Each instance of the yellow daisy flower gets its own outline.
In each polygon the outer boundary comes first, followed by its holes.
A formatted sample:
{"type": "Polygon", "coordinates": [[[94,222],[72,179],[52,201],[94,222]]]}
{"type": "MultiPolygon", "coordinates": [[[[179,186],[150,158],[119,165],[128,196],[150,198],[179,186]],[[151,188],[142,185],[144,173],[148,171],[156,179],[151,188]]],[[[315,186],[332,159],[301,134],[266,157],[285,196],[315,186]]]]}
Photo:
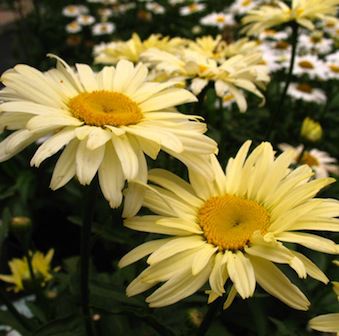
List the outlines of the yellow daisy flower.
{"type": "Polygon", "coordinates": [[[267,29],[287,22],[294,21],[300,25],[308,29],[314,29],[314,24],[311,22],[317,19],[325,20],[336,15],[336,6],[339,5],[339,0],[293,0],[291,7],[280,1],[275,2],[274,5],[263,5],[252,10],[242,19],[242,22],[245,26],[243,30],[245,32],[249,35],[257,35],[267,29]]]}
{"type": "Polygon", "coordinates": [[[327,277],[313,262],[303,255],[286,247],[284,243],[295,243],[323,253],[338,253],[338,248],[333,241],[314,234],[299,232],[304,230],[339,231],[339,219],[333,218],[339,215],[339,201],[332,199],[313,198],[320,189],[332,183],[335,179],[329,178],[310,180],[313,174],[311,168],[305,165],[293,170],[289,168],[294,156],[293,152],[286,152],[275,158],[271,143],[262,143],[248,156],[251,141],[246,141],[235,157],[230,159],[224,173],[216,158],[212,158],[212,170],[216,179],[212,182],[206,181],[204,175],[190,171],[190,184],[166,170],[156,169],[150,172],[149,179],[153,184],[147,188],[143,205],[157,215],[138,216],[125,220],[125,226],[135,230],[169,235],[171,237],[147,242],[135,248],[120,260],[120,267],[124,267],[148,255],[147,263],[150,265],[127,287],[127,295],[132,296],[145,291],[161,282],[166,282],[146,299],[151,307],[160,307],[172,304],[194,293],[208,282],[210,286],[209,303],[225,293],[225,285],[228,280],[233,284],[225,302],[224,309],[230,305],[237,294],[244,299],[252,296],[257,282],[266,291],[294,309],[307,310],[310,303],[303,293],[291,282],[275,264],[287,264],[303,279],[308,275],[324,283],[328,282],[327,277]]]}
{"type": "MultiPolygon", "coordinates": [[[[6,87],[0,93],[0,127],[16,131],[0,142],[0,161],[7,160],[41,137],[48,135],[31,160],[31,165],[38,166],[46,159],[65,147],[55,166],[50,186],[54,190],[63,186],[76,175],[82,185],[90,184],[97,171],[102,192],[113,208],[119,206],[122,201],[122,190],[126,180],[138,179],[142,181],[147,181],[147,166],[144,153],[155,159],[161,149],[177,158],[187,165],[200,170],[205,168],[206,174],[212,178],[206,156],[216,151],[216,143],[203,134],[206,130],[206,125],[197,121],[197,117],[184,115],[175,110],[176,105],[197,101],[189,91],[175,87],[176,82],[155,83],[146,81],[148,70],[142,63],[134,66],[130,61],[121,60],[116,67],[105,67],[98,73],[94,73],[88,65],[76,64],[77,71],[72,70],[64,61],[58,59],[57,68],[44,73],[26,65],[19,65],[4,73],[1,79],[6,87]]],[[[131,215],[141,201],[141,193],[137,193],[134,186],[126,193],[125,216],[131,215]]]]}
{"type": "Polygon", "coordinates": [[[123,41],[111,42],[103,45],[99,45],[94,49],[95,59],[95,63],[110,64],[116,64],[119,60],[124,59],[131,61],[135,63],[140,62],[140,56],[142,53],[150,48],[155,47],[161,49],[161,50],[174,51],[182,46],[185,42],[185,40],[181,38],[171,38],[167,36],[164,37],[158,34],[153,34],[143,41],[142,41],[137,33],[133,33],[132,37],[128,41],[123,41]]]}
{"type": "MultiPolygon", "coordinates": [[[[17,292],[21,291],[25,289],[25,281],[32,281],[30,273],[28,262],[26,256],[22,259],[14,258],[9,262],[9,266],[12,274],[10,275],[0,275],[0,280],[4,281],[8,283],[14,284],[14,287],[10,288],[17,292]]],[[[36,278],[43,287],[46,283],[52,279],[51,266],[51,262],[55,251],[51,248],[45,256],[42,252],[37,251],[31,254],[32,269],[36,278]]]]}

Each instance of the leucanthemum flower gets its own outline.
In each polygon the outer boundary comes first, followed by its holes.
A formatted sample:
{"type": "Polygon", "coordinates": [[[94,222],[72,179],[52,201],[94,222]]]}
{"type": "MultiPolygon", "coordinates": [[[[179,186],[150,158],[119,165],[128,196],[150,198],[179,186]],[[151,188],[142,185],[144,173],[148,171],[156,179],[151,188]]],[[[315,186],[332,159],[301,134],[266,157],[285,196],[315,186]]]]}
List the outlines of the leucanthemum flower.
{"type": "Polygon", "coordinates": [[[193,3],[187,6],[184,6],[179,9],[179,13],[181,16],[185,16],[189,15],[202,11],[206,8],[206,5],[202,3],[193,3]]]}
{"type": "Polygon", "coordinates": [[[190,49],[183,49],[180,54],[175,55],[153,48],[143,53],[142,58],[144,61],[152,65],[160,72],[167,73],[169,77],[176,76],[187,80],[191,79],[190,88],[194,94],[198,95],[210,82],[214,83],[216,93],[220,98],[230,93],[233,95],[241,112],[245,112],[247,108],[247,104],[243,90],[253,93],[264,101],[264,97],[258,88],[264,89],[269,80],[267,65],[262,64],[262,55],[259,51],[248,54],[234,56],[226,60],[219,65],[214,58],[209,58],[206,55],[190,49]]]}
{"type": "Polygon", "coordinates": [[[232,287],[225,302],[224,309],[229,306],[237,294],[244,299],[252,297],[257,283],[266,291],[294,309],[307,310],[310,303],[304,295],[275,264],[285,264],[290,266],[301,279],[308,275],[326,284],[329,280],[314,263],[302,254],[286,247],[283,243],[295,243],[319,252],[336,254],[339,250],[334,242],[318,235],[302,232],[303,230],[320,231],[339,231],[339,219],[333,218],[339,215],[339,201],[332,199],[313,198],[319,191],[335,180],[331,178],[311,180],[313,174],[311,168],[305,165],[293,170],[289,168],[294,156],[294,152],[286,152],[275,158],[274,151],[269,143],[262,143],[248,155],[250,141],[246,141],[234,158],[229,159],[225,174],[214,156],[212,160],[212,170],[216,179],[209,183],[202,174],[190,171],[190,184],[166,170],[157,169],[150,172],[149,179],[152,184],[147,187],[143,205],[151,210],[156,215],[138,216],[125,220],[125,226],[135,230],[168,235],[170,237],[146,242],[131,251],[120,260],[119,267],[124,267],[148,255],[148,267],[127,287],[127,296],[134,296],[164,282],[146,300],[151,307],[161,307],[175,303],[194,293],[208,282],[210,287],[209,294],[209,303],[226,293],[225,284],[231,283],[232,287]]]}
{"type": "Polygon", "coordinates": [[[76,20],[77,20],[78,23],[83,26],[88,26],[92,25],[95,21],[95,18],[93,16],[89,15],[79,15],[76,20]]]}
{"type": "Polygon", "coordinates": [[[82,30],[82,26],[76,21],[73,21],[68,24],[67,24],[65,28],[67,32],[72,34],[80,32],[82,30]]]}
{"type": "Polygon", "coordinates": [[[333,40],[328,38],[324,37],[323,33],[319,31],[317,31],[313,33],[309,35],[310,34],[301,34],[299,37],[299,47],[303,52],[312,53],[319,55],[326,54],[330,52],[333,46],[333,40]]]}
{"type": "Polygon", "coordinates": [[[235,0],[229,9],[232,12],[237,15],[241,15],[245,14],[250,10],[256,7],[260,2],[257,0],[235,0]]]}
{"type": "Polygon", "coordinates": [[[248,15],[242,18],[242,22],[245,26],[242,30],[249,35],[257,35],[267,29],[287,22],[294,21],[300,25],[310,30],[314,29],[313,21],[318,19],[323,20],[336,15],[336,7],[339,3],[339,0],[292,0],[291,7],[281,1],[277,1],[272,5],[263,5],[255,8],[249,11],[248,15]]]}
{"type": "Polygon", "coordinates": [[[164,7],[159,4],[155,2],[150,2],[146,4],[146,9],[150,11],[155,14],[164,14],[166,12],[165,7],[164,7]]]}
{"type": "MultiPolygon", "coordinates": [[[[0,123],[1,129],[16,130],[0,143],[0,161],[8,160],[29,145],[45,135],[51,135],[37,150],[31,161],[32,166],[38,166],[47,158],[64,148],[55,166],[50,186],[54,190],[63,186],[75,176],[84,185],[90,184],[97,171],[102,192],[112,207],[118,207],[121,203],[125,180],[147,180],[147,168],[144,152],[154,160],[161,149],[189,165],[206,170],[206,174],[212,178],[206,155],[216,151],[216,143],[203,134],[206,130],[206,125],[197,121],[196,117],[182,114],[176,111],[175,106],[180,104],[197,101],[189,91],[175,87],[178,82],[172,81],[159,83],[147,82],[148,69],[142,64],[135,66],[130,62],[122,60],[115,67],[105,67],[98,73],[94,73],[88,65],[76,64],[76,71],[72,70],[64,61],[58,59],[57,68],[44,73],[26,65],[18,65],[4,73],[1,79],[6,88],[0,91],[0,123]]],[[[141,200],[141,194],[136,191],[134,186],[127,191],[125,201],[125,216],[134,212],[141,200]]]]}
{"type": "Polygon", "coordinates": [[[302,165],[306,164],[313,169],[316,178],[322,178],[327,177],[331,174],[339,174],[339,167],[336,159],[330,156],[327,152],[318,150],[319,149],[314,148],[310,150],[304,150],[304,145],[301,144],[296,147],[294,147],[286,143],[278,144],[278,148],[285,153],[287,151],[294,152],[294,155],[292,163],[302,165]]]}
{"type": "Polygon", "coordinates": [[[113,23],[109,22],[103,22],[95,24],[94,24],[92,28],[92,33],[94,36],[98,36],[110,34],[114,32],[115,30],[115,26],[113,23]]]}
{"type": "Polygon", "coordinates": [[[88,13],[88,9],[86,6],[80,5],[67,5],[69,6],[65,6],[62,11],[62,14],[67,17],[72,17],[74,18],[82,14],[84,14],[88,13]]]}
{"type": "Polygon", "coordinates": [[[210,26],[215,26],[221,29],[225,26],[231,26],[235,24],[234,18],[233,15],[229,14],[213,12],[203,17],[202,17],[200,21],[201,25],[210,26]]]}
{"type": "Polygon", "coordinates": [[[314,88],[310,85],[305,83],[291,83],[289,86],[287,93],[292,99],[299,100],[303,100],[307,102],[319,104],[323,104],[326,102],[327,98],[325,93],[322,89],[314,88]]]}
{"type": "Polygon", "coordinates": [[[327,69],[323,61],[319,59],[316,55],[305,55],[301,56],[296,56],[294,69],[293,70],[293,74],[297,76],[307,75],[310,79],[324,79],[325,74],[327,69]]]}
{"type": "Polygon", "coordinates": [[[180,38],[174,38],[164,37],[158,34],[153,34],[149,36],[146,40],[142,41],[137,33],[133,33],[132,37],[126,41],[122,41],[112,42],[101,46],[100,49],[94,50],[95,60],[96,63],[109,64],[116,64],[119,60],[124,59],[131,61],[135,63],[140,62],[140,55],[147,50],[151,48],[155,47],[162,50],[172,51],[180,48],[185,41],[180,38]]]}

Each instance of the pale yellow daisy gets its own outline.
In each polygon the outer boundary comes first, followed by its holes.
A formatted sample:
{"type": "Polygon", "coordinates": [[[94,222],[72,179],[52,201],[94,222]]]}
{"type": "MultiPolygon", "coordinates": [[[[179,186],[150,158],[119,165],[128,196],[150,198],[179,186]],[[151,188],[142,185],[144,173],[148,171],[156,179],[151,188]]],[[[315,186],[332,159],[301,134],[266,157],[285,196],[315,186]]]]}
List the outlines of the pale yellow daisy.
{"type": "MultiPolygon", "coordinates": [[[[208,57],[206,49],[202,52],[188,48],[182,50],[176,55],[155,48],[151,48],[142,54],[142,60],[154,66],[159,73],[165,73],[170,77],[176,76],[187,80],[191,80],[190,89],[197,96],[210,82],[214,83],[216,94],[220,97],[230,94],[233,95],[241,112],[245,112],[247,108],[247,102],[243,90],[248,91],[256,95],[264,101],[264,97],[259,89],[263,90],[270,79],[268,75],[268,67],[262,63],[262,56],[261,52],[255,52],[248,54],[234,56],[218,64],[214,57],[208,57]]],[[[209,46],[213,41],[206,39],[209,46]]]]}
{"type": "MultiPolygon", "coordinates": [[[[63,186],[75,176],[84,185],[90,184],[97,171],[102,192],[113,208],[119,206],[122,201],[122,191],[126,179],[147,181],[147,167],[144,152],[154,160],[161,149],[196,169],[205,169],[206,175],[212,177],[206,156],[216,151],[216,143],[203,134],[206,130],[206,125],[197,121],[197,117],[181,114],[174,108],[177,105],[197,100],[189,91],[175,87],[176,81],[156,83],[146,81],[148,70],[143,64],[134,65],[128,61],[122,60],[115,66],[105,67],[96,74],[87,64],[76,64],[76,72],[63,61],[58,59],[57,68],[44,73],[26,65],[19,65],[4,73],[1,79],[6,87],[0,93],[0,123],[1,129],[17,130],[0,143],[0,161],[7,160],[41,137],[50,135],[37,150],[31,161],[31,165],[38,166],[46,159],[65,147],[55,166],[50,186],[54,190],[63,186]]],[[[141,201],[141,193],[137,193],[134,186],[126,192],[125,215],[133,213],[141,201]]]]}
{"type": "Polygon", "coordinates": [[[336,6],[339,5],[339,0],[293,0],[291,7],[281,1],[277,1],[272,5],[267,5],[265,4],[252,10],[242,19],[242,23],[245,25],[243,31],[250,35],[257,35],[267,29],[287,22],[294,21],[300,25],[308,29],[314,29],[313,21],[320,19],[322,20],[327,19],[336,15],[336,6]]]}
{"type": "MultiPolygon", "coordinates": [[[[25,281],[32,281],[30,273],[28,262],[26,256],[22,259],[14,258],[9,263],[9,267],[11,271],[11,275],[6,275],[4,274],[0,275],[0,280],[14,285],[14,287],[10,288],[17,292],[21,291],[25,289],[25,281]]],[[[32,267],[36,280],[43,286],[52,279],[51,264],[52,259],[54,254],[54,250],[50,249],[46,255],[39,251],[31,253],[31,259],[32,267]]]]}
{"type": "Polygon", "coordinates": [[[339,201],[332,199],[313,198],[321,189],[335,180],[330,178],[310,180],[313,174],[311,169],[305,165],[293,170],[289,168],[295,153],[287,152],[275,158],[274,151],[269,143],[262,143],[248,155],[250,141],[246,141],[234,158],[229,159],[225,174],[216,159],[212,158],[212,169],[216,179],[212,182],[207,181],[204,175],[190,171],[190,184],[166,170],[157,169],[150,172],[149,179],[152,183],[147,188],[143,205],[157,215],[138,216],[125,220],[125,226],[135,230],[169,235],[168,238],[149,241],[137,247],[122,258],[119,265],[124,267],[148,255],[147,263],[150,265],[127,287],[127,295],[132,296],[143,292],[160,283],[165,282],[146,298],[151,307],[160,307],[172,304],[194,293],[208,282],[210,286],[209,303],[226,293],[225,284],[229,281],[233,285],[225,302],[224,309],[230,305],[237,294],[244,299],[251,297],[255,290],[256,282],[269,293],[293,308],[307,311],[310,303],[304,295],[275,264],[288,264],[301,279],[308,275],[324,283],[328,282],[327,277],[314,263],[302,254],[285,246],[284,243],[295,243],[319,252],[337,254],[338,250],[336,244],[331,240],[314,234],[301,232],[304,230],[339,231],[339,219],[333,218],[339,215],[339,201]]]}
{"type": "Polygon", "coordinates": [[[155,47],[162,50],[173,51],[179,48],[185,43],[186,43],[184,39],[178,38],[171,38],[167,36],[164,37],[158,34],[154,34],[150,35],[146,40],[142,40],[137,33],[133,33],[131,38],[126,41],[114,41],[103,45],[98,49],[94,49],[95,57],[95,62],[105,64],[116,64],[119,60],[124,59],[131,61],[135,63],[140,62],[140,55],[147,50],[151,48],[155,47]]]}

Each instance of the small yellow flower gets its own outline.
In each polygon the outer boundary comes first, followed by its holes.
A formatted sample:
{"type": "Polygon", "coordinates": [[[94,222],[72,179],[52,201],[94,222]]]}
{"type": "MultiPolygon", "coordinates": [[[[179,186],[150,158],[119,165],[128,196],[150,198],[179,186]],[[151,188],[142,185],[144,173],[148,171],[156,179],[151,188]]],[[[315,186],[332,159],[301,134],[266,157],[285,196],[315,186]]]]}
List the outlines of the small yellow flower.
{"type": "Polygon", "coordinates": [[[317,122],[308,117],[306,118],[305,118],[302,124],[301,131],[301,136],[305,139],[309,141],[314,142],[318,141],[322,138],[323,132],[321,125],[317,122]]]}
{"type": "MultiPolygon", "coordinates": [[[[11,275],[0,275],[0,280],[9,283],[14,284],[14,287],[10,288],[17,292],[21,291],[25,289],[25,282],[31,280],[31,277],[29,269],[29,265],[26,257],[22,258],[23,259],[15,258],[9,262],[9,266],[11,271],[11,275]]],[[[52,259],[54,254],[54,250],[50,249],[46,255],[38,251],[34,253],[30,252],[32,260],[32,266],[35,277],[40,282],[41,286],[44,286],[46,282],[50,281],[52,278],[51,270],[50,268],[52,259]]]]}

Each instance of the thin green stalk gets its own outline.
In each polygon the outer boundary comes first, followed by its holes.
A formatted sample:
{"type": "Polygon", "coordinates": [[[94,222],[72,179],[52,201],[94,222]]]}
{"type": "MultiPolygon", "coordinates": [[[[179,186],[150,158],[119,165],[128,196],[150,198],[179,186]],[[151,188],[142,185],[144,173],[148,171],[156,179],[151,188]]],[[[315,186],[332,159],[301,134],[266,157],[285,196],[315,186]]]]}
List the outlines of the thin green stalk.
{"type": "Polygon", "coordinates": [[[223,297],[220,297],[212,303],[209,308],[197,332],[197,336],[204,336],[207,332],[213,321],[215,317],[215,316],[221,308],[221,306],[223,302],[223,297]]]}
{"type": "Polygon", "coordinates": [[[4,291],[0,290],[0,302],[1,302],[7,307],[8,311],[12,316],[22,327],[22,328],[27,330],[28,331],[32,331],[32,329],[30,325],[21,314],[20,314],[12,303],[3,292],[4,291]]]}
{"type": "Polygon", "coordinates": [[[89,304],[89,266],[90,262],[91,242],[91,230],[94,213],[95,202],[96,196],[96,184],[94,180],[88,188],[87,188],[84,200],[84,205],[82,222],[81,235],[81,248],[80,271],[80,277],[81,299],[81,306],[84,319],[84,324],[87,336],[95,336],[95,330],[93,326],[89,304]]]}
{"type": "Polygon", "coordinates": [[[292,78],[296,54],[298,41],[298,33],[299,27],[297,22],[291,22],[292,30],[292,43],[291,56],[289,68],[286,78],[284,86],[278,103],[275,109],[271,113],[271,118],[270,125],[268,131],[267,137],[272,141],[277,121],[281,116],[281,112],[283,111],[284,104],[289,86],[291,82],[292,78]]]}

